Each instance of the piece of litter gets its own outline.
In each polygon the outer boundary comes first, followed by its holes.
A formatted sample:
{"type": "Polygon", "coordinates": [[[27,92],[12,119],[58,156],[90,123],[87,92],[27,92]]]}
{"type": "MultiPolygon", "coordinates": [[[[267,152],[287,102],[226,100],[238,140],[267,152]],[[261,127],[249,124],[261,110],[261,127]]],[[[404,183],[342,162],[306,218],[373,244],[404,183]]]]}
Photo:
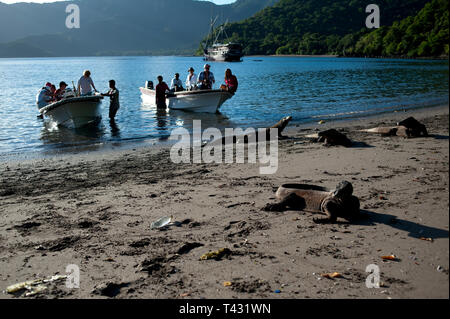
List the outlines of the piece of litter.
{"type": "Polygon", "coordinates": [[[390,255],[388,256],[381,256],[382,259],[385,260],[398,261],[398,258],[394,255],[390,255]]]}
{"type": "Polygon", "coordinates": [[[227,281],[223,283],[224,288],[225,287],[229,287],[232,286],[232,282],[227,281]]]}
{"type": "Polygon", "coordinates": [[[429,238],[421,237],[420,240],[432,242],[435,241],[431,238],[429,238]]]}
{"type": "Polygon", "coordinates": [[[29,289],[34,285],[38,285],[38,284],[42,283],[42,280],[31,280],[33,281],[28,281],[24,282],[9,286],[6,288],[6,292],[11,294],[14,293],[18,292],[22,290],[29,289]]]}
{"type": "Polygon", "coordinates": [[[186,297],[190,296],[190,293],[183,293],[179,295],[181,296],[179,297],[186,297]]]}
{"type": "Polygon", "coordinates": [[[339,278],[343,277],[342,276],[340,273],[336,272],[332,273],[329,273],[321,274],[322,277],[330,279],[339,278]]]}
{"type": "Polygon", "coordinates": [[[216,251],[210,252],[205,254],[201,256],[200,260],[209,260],[211,259],[220,260],[223,256],[232,254],[231,253],[231,250],[227,248],[223,248],[216,251]]]}
{"type": "Polygon", "coordinates": [[[38,279],[19,283],[9,286],[6,288],[6,292],[10,294],[12,294],[20,292],[25,290],[29,290],[28,291],[25,295],[26,296],[32,296],[45,290],[47,287],[42,284],[50,283],[62,280],[62,279],[66,279],[69,277],[67,276],[55,275],[57,276],[53,276],[49,279],[38,279]]]}
{"type": "Polygon", "coordinates": [[[274,293],[279,294],[281,293],[281,290],[275,290],[274,293]]]}
{"type": "Polygon", "coordinates": [[[317,123],[320,125],[327,123],[323,120],[322,120],[317,123]]]}
{"type": "Polygon", "coordinates": [[[169,225],[173,222],[173,217],[164,217],[156,221],[151,224],[151,229],[159,229],[165,227],[169,225]]]}
{"type": "Polygon", "coordinates": [[[47,287],[43,285],[39,285],[35,287],[30,290],[30,292],[28,292],[24,295],[27,297],[33,296],[41,292],[42,292],[47,289],[47,287]]]}

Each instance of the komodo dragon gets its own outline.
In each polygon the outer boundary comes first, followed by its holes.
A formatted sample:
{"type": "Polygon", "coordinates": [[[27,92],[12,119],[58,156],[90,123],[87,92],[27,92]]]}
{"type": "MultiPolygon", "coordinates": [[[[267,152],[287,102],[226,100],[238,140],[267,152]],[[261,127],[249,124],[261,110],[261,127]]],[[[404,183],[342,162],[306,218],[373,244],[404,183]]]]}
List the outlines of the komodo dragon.
{"type": "Polygon", "coordinates": [[[364,132],[380,134],[383,136],[398,136],[407,138],[416,137],[427,137],[428,133],[426,127],[414,118],[410,117],[405,120],[401,122],[397,123],[397,126],[385,127],[378,127],[361,131],[364,132]]]}
{"type": "Polygon", "coordinates": [[[342,181],[337,186],[335,190],[331,191],[321,187],[311,185],[293,184],[286,184],[281,186],[276,193],[276,197],[281,202],[274,204],[267,204],[264,208],[265,211],[276,211],[281,212],[289,209],[306,211],[306,212],[326,214],[327,218],[314,218],[314,222],[319,223],[336,223],[338,216],[350,221],[361,217],[360,210],[360,203],[358,198],[353,195],[353,188],[352,184],[346,181],[342,181]]]}
{"type": "MultiPolygon", "coordinates": [[[[283,132],[292,119],[292,116],[287,116],[282,119],[277,123],[271,127],[267,128],[263,128],[265,129],[265,139],[266,141],[270,141],[270,135],[271,129],[278,129],[278,138],[283,138],[282,132],[283,132]]],[[[237,143],[241,141],[245,143],[245,144],[249,142],[249,137],[252,137],[252,135],[235,135],[231,138],[233,138],[233,144],[237,143]]],[[[226,144],[228,137],[223,137],[223,138],[211,141],[211,142],[204,145],[213,146],[219,144],[220,142],[224,145],[226,144]]],[[[256,132],[255,140],[257,143],[260,139],[259,138],[259,132],[257,129],[256,132]]]]}

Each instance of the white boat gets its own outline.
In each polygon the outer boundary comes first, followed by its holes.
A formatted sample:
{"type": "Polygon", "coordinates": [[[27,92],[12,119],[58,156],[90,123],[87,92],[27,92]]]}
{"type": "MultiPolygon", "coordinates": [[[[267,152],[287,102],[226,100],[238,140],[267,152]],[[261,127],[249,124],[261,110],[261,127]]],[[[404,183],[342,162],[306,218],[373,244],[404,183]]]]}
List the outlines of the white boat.
{"type": "MultiPolygon", "coordinates": [[[[193,112],[216,113],[225,102],[233,96],[233,94],[229,92],[221,90],[194,90],[192,91],[184,91],[171,93],[167,94],[166,103],[169,109],[176,110],[180,110],[193,112]]],[[[155,105],[156,90],[141,87],[140,90],[142,94],[143,103],[155,105]]]]}
{"type": "Polygon", "coordinates": [[[78,128],[90,124],[98,122],[101,120],[101,105],[103,96],[99,95],[90,96],[70,97],[48,105],[40,109],[39,112],[44,116],[49,118],[58,125],[60,125],[72,128],[78,128]]]}

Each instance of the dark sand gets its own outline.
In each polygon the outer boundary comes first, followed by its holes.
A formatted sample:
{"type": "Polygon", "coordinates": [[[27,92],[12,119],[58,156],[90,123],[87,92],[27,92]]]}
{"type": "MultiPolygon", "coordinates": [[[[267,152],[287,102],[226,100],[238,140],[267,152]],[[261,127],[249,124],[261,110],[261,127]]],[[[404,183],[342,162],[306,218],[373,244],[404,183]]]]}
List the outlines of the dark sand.
{"type": "MultiPolygon", "coordinates": [[[[426,110],[392,113],[366,119],[290,128],[287,132],[289,138],[280,142],[279,171],[274,175],[259,175],[259,164],[199,165],[175,165],[169,160],[169,148],[59,156],[53,158],[0,162],[0,290],[19,282],[65,273],[66,265],[77,264],[81,271],[80,289],[67,289],[64,282],[54,283],[33,298],[372,298],[449,298],[448,264],[449,260],[449,116],[447,107],[426,110]],[[352,182],[363,211],[370,217],[357,223],[348,223],[342,220],[332,225],[316,225],[310,213],[291,211],[281,213],[265,212],[260,209],[270,202],[274,202],[274,194],[279,185],[288,182],[310,183],[332,188],[342,179],[352,182]],[[389,126],[411,115],[425,123],[432,137],[411,139],[384,137],[358,132],[361,128],[371,128],[383,122],[389,126]],[[313,143],[303,136],[330,127],[337,127],[356,143],[353,148],[327,147],[313,143]],[[366,268],[370,263],[380,266],[382,287],[378,289],[365,288],[366,268]],[[173,216],[177,224],[164,230],[150,230],[150,224],[162,216],[173,216]],[[204,253],[228,247],[232,253],[219,260],[199,260],[204,253]],[[320,273],[340,272],[343,278],[325,279],[320,273]],[[399,260],[384,262],[380,256],[395,254],[399,260]],[[233,283],[230,287],[223,287],[226,281],[233,283]]],[[[0,298],[18,298],[3,292],[0,298]]]]}

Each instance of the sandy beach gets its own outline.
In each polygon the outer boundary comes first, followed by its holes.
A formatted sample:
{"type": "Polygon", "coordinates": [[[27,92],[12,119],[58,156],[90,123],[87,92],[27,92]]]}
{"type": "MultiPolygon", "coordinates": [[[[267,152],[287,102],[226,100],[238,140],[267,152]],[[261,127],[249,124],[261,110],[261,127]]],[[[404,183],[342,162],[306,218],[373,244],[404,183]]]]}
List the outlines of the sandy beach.
{"type": "MultiPolygon", "coordinates": [[[[77,265],[81,273],[79,289],[68,289],[63,281],[48,284],[46,290],[30,298],[194,298],[284,299],[327,298],[449,298],[449,105],[443,107],[385,114],[374,117],[306,126],[290,126],[279,144],[279,169],[275,175],[259,175],[259,164],[172,164],[168,147],[56,156],[43,159],[0,161],[0,290],[19,282],[65,274],[67,265],[77,265]],[[268,203],[274,203],[276,189],[283,183],[299,182],[333,188],[342,180],[351,181],[366,218],[352,223],[339,219],[338,223],[322,225],[313,222],[314,214],[296,211],[278,213],[261,210],[268,203]],[[392,125],[412,115],[426,125],[431,136],[424,138],[383,137],[358,131],[380,125],[392,125]],[[336,127],[354,142],[353,147],[327,147],[310,141],[305,135],[336,127]],[[381,272],[381,288],[373,289],[366,288],[366,266],[376,264],[381,272]],[[151,223],[165,216],[172,216],[177,223],[165,229],[151,229],[151,223]],[[201,255],[227,247],[229,253],[220,260],[201,260],[201,255]],[[336,272],[342,275],[330,280],[320,275],[336,272]],[[384,261],[380,256],[396,255],[395,261],[384,261]]],[[[0,299],[25,298],[23,294],[0,293],[0,299]]]]}

